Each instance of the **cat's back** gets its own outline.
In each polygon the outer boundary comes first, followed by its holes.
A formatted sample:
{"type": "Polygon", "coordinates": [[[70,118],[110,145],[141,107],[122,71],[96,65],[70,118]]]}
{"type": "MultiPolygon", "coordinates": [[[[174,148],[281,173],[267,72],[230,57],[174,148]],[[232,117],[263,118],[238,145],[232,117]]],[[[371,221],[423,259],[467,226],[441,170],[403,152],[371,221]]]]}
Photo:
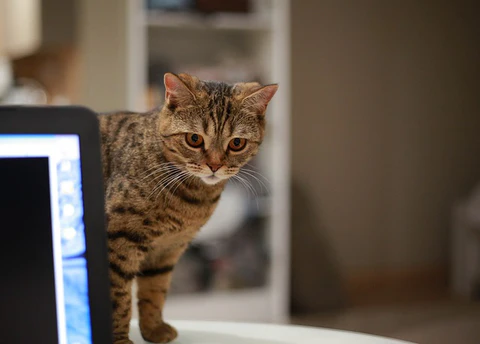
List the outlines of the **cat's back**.
{"type": "Polygon", "coordinates": [[[106,142],[113,141],[116,139],[116,135],[122,134],[122,128],[124,125],[139,121],[138,120],[142,115],[142,114],[131,112],[112,112],[108,113],[99,113],[97,116],[99,121],[100,131],[102,138],[102,145],[104,141],[106,142]]]}
{"type": "Polygon", "coordinates": [[[105,113],[98,114],[99,124],[101,139],[101,146],[104,176],[106,181],[114,171],[121,173],[118,169],[122,166],[121,161],[128,161],[133,157],[138,156],[145,134],[145,130],[149,125],[149,113],[119,112],[105,113]]]}

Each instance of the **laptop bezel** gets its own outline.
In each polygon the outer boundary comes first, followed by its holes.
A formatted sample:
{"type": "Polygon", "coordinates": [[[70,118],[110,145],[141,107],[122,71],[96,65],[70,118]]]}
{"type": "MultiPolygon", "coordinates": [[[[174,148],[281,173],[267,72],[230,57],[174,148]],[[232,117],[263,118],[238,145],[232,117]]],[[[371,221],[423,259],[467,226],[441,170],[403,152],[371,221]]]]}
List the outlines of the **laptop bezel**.
{"type": "Polygon", "coordinates": [[[104,196],[101,157],[99,125],[97,115],[89,109],[81,107],[35,107],[13,106],[0,106],[0,134],[74,134],[79,136],[81,164],[84,217],[88,279],[88,288],[91,324],[92,342],[106,344],[113,342],[112,332],[109,271],[107,255],[107,243],[105,225],[104,196]]]}

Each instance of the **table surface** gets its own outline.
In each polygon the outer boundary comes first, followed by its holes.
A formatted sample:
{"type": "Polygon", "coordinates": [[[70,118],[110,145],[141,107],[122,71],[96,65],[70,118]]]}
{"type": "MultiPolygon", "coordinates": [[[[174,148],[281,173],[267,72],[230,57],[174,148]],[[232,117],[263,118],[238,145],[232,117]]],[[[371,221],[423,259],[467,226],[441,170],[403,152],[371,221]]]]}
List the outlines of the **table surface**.
{"type": "MultiPolygon", "coordinates": [[[[317,343],[334,344],[414,344],[412,343],[386,338],[357,333],[310,327],[286,325],[258,324],[199,321],[172,321],[171,325],[177,328],[180,336],[171,344],[305,344],[313,344],[317,343]]],[[[137,321],[133,320],[131,326],[130,338],[136,344],[140,344],[147,343],[142,338],[140,334],[137,321]]]]}

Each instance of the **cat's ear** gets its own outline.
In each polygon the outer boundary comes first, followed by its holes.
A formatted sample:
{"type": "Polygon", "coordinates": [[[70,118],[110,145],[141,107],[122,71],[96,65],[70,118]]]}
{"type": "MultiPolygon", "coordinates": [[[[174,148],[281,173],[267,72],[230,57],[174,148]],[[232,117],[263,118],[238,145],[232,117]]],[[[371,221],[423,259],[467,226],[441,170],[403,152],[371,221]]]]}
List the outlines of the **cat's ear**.
{"type": "Polygon", "coordinates": [[[197,77],[185,73],[182,73],[175,75],[184,82],[190,90],[194,90],[196,89],[198,84],[200,81],[197,77]]]}
{"type": "Polygon", "coordinates": [[[245,85],[248,91],[246,96],[242,99],[242,104],[258,114],[263,115],[266,111],[268,105],[278,89],[278,85],[274,84],[263,86],[263,87],[256,83],[248,83],[243,85],[245,85]]]}
{"type": "Polygon", "coordinates": [[[186,74],[181,74],[182,78],[172,73],[167,73],[164,75],[165,95],[165,100],[167,105],[172,106],[176,106],[189,104],[195,102],[195,95],[189,87],[188,83],[182,80],[186,74]]]}

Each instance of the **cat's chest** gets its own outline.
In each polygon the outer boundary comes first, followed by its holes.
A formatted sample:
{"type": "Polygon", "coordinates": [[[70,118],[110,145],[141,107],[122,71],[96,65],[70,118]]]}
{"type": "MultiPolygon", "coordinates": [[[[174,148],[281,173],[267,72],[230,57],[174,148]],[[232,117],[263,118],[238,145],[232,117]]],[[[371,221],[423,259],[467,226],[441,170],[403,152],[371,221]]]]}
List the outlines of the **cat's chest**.
{"type": "Polygon", "coordinates": [[[155,221],[153,223],[149,223],[151,229],[162,234],[155,239],[152,246],[159,248],[167,248],[182,245],[188,243],[193,239],[200,229],[210,218],[217,204],[208,204],[201,206],[185,206],[180,209],[174,208],[166,208],[158,209],[155,214],[155,221]]]}
{"type": "Polygon", "coordinates": [[[173,235],[179,233],[195,233],[206,223],[213,213],[218,202],[210,203],[212,202],[203,202],[199,204],[179,204],[163,207],[158,207],[154,212],[156,225],[155,227],[166,235],[173,235]]]}

